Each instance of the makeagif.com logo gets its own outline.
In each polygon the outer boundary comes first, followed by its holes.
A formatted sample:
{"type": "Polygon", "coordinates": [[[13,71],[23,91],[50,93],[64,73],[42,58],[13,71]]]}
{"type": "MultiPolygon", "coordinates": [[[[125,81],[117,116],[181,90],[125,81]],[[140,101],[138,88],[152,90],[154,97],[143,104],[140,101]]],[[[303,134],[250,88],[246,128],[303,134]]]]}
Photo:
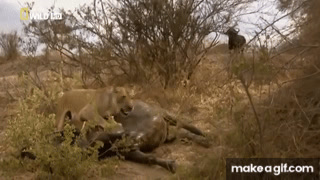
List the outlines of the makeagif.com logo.
{"type": "Polygon", "coordinates": [[[62,18],[62,13],[58,13],[54,12],[46,13],[33,12],[28,9],[30,8],[25,7],[20,9],[20,19],[23,20],[49,20],[47,19],[56,20],[61,20],[62,18]]]}

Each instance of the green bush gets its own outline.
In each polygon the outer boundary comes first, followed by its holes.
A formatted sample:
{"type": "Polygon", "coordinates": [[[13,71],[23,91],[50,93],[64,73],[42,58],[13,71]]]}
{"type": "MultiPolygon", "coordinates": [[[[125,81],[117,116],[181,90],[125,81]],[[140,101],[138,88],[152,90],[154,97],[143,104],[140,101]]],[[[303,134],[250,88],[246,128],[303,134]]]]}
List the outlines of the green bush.
{"type": "MultiPolygon", "coordinates": [[[[116,161],[112,160],[102,165],[98,163],[98,155],[97,150],[101,144],[97,143],[96,146],[88,149],[83,149],[76,145],[71,145],[74,134],[73,135],[74,127],[67,125],[65,126],[64,139],[65,139],[61,144],[55,143],[60,136],[61,135],[54,133],[54,124],[55,118],[54,114],[45,115],[45,113],[38,112],[44,104],[44,107],[48,102],[43,101],[52,101],[52,98],[57,96],[53,93],[45,93],[38,89],[34,89],[32,94],[27,95],[24,99],[20,99],[15,107],[16,115],[8,120],[8,125],[5,131],[5,141],[8,148],[6,152],[9,156],[0,161],[0,171],[5,172],[5,175],[10,176],[17,175],[17,173],[27,171],[35,173],[36,177],[41,179],[50,177],[56,179],[66,178],[71,179],[77,179],[89,176],[104,175],[110,175],[114,170],[114,164],[116,161]],[[20,154],[23,149],[36,155],[36,160],[24,159],[20,158],[20,154]],[[103,172],[109,172],[107,174],[103,172]]],[[[77,137],[76,142],[80,139],[77,137]]]]}

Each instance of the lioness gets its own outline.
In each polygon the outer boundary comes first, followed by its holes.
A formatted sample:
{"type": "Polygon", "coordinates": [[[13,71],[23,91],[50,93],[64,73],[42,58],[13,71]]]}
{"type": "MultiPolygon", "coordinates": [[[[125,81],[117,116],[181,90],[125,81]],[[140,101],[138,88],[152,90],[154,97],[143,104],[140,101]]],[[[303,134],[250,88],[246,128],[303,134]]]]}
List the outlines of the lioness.
{"type": "Polygon", "coordinates": [[[81,89],[68,91],[64,93],[62,97],[58,101],[57,107],[56,122],[56,130],[59,132],[63,131],[65,118],[66,116],[70,119],[72,124],[79,130],[83,129],[85,123],[91,124],[95,126],[99,126],[103,128],[107,125],[106,119],[110,119],[110,116],[114,115],[120,112],[127,114],[133,108],[132,101],[124,87],[106,87],[108,88],[94,89],[81,89]]]}

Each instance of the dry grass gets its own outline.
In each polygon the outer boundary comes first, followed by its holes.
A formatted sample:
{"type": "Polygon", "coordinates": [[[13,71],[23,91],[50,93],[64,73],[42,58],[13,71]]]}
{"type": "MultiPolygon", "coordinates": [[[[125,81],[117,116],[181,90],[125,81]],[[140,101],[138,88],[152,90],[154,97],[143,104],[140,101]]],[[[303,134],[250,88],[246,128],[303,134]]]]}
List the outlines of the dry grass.
{"type": "MultiPolygon", "coordinates": [[[[252,84],[249,88],[251,94],[260,120],[262,125],[262,141],[259,140],[259,129],[254,115],[243,87],[237,78],[226,80],[226,71],[216,75],[212,72],[219,72],[221,67],[215,63],[209,61],[201,66],[200,73],[193,79],[189,88],[196,92],[194,97],[199,99],[192,102],[197,102],[196,107],[206,107],[204,108],[199,108],[199,114],[193,118],[212,124],[208,132],[214,141],[214,147],[211,152],[198,159],[196,168],[188,167],[183,171],[181,177],[195,178],[199,177],[211,179],[224,179],[225,158],[230,157],[246,158],[259,157],[287,158],[292,157],[319,158],[320,148],[318,144],[319,140],[319,130],[320,124],[318,110],[319,103],[318,82],[319,76],[315,76],[299,81],[295,81],[279,87],[280,82],[284,82],[290,79],[298,77],[307,72],[305,65],[303,71],[294,68],[284,71],[278,71],[279,68],[273,64],[284,64],[292,57],[288,55],[270,62],[261,64],[259,61],[255,63],[256,71],[254,72],[252,84]],[[260,152],[260,144],[264,148],[260,152]],[[271,70],[265,70],[271,67],[271,70]]],[[[302,62],[298,58],[290,67],[301,66],[302,62]]],[[[222,57],[219,61],[223,64],[229,59],[222,57]]],[[[250,55],[244,58],[250,62],[250,55]]],[[[312,71],[308,73],[312,75],[312,71]]]]}
{"type": "MultiPolygon", "coordinates": [[[[62,68],[65,73],[53,73],[57,77],[49,82],[45,74],[38,74],[41,83],[37,82],[32,84],[36,88],[41,87],[40,92],[53,92],[82,87],[92,88],[101,85],[89,79],[106,78],[102,80],[108,84],[127,86],[135,97],[158,105],[175,113],[190,117],[193,124],[205,132],[212,143],[212,147],[208,149],[201,148],[190,144],[184,145],[178,142],[158,148],[155,153],[164,158],[175,159],[179,165],[178,172],[174,175],[169,175],[164,172],[153,167],[149,168],[150,172],[158,172],[157,177],[170,177],[174,179],[225,179],[225,158],[234,158],[271,157],[275,158],[298,157],[319,158],[320,150],[319,142],[320,134],[320,116],[319,112],[320,100],[319,49],[320,19],[318,18],[320,1],[316,0],[309,0],[311,6],[307,6],[300,12],[308,14],[304,20],[296,21],[300,34],[296,41],[304,45],[274,57],[266,51],[248,52],[243,55],[229,54],[227,44],[219,45],[212,49],[201,63],[197,66],[193,75],[187,84],[176,82],[164,90],[159,82],[159,75],[150,71],[146,72],[148,81],[138,75],[134,77],[135,82],[128,82],[128,78],[119,78],[108,82],[102,65],[95,61],[96,56],[103,59],[103,63],[110,60],[110,52],[99,54],[106,49],[93,49],[99,53],[88,60],[86,56],[77,58],[84,58],[89,65],[86,65],[97,71],[84,73],[87,77],[81,76],[78,66],[74,69],[62,68]],[[250,104],[248,93],[252,98],[253,104],[250,104]],[[54,89],[57,85],[61,89],[54,89]]],[[[21,110],[13,100],[23,99],[32,93],[32,88],[28,88],[23,84],[19,84],[17,64],[26,65],[28,61],[20,61],[0,64],[0,72],[2,76],[10,76],[6,84],[2,82],[0,98],[0,116],[4,120],[0,121],[1,130],[6,129],[8,120],[17,117],[17,112],[21,110]]],[[[118,179],[124,175],[128,179],[135,177],[156,177],[148,172],[148,167],[134,164],[130,169],[120,165],[114,178],[118,179]]],[[[31,72],[32,68],[43,70],[57,69],[62,58],[71,63],[59,54],[49,53],[37,59],[45,64],[35,64],[27,71],[31,72]],[[47,62],[53,62],[52,66],[45,66],[47,62]]],[[[53,101],[50,101],[29,116],[36,115],[43,117],[52,112],[53,101]]],[[[0,160],[12,150],[0,142],[0,160]]],[[[99,178],[106,176],[101,171],[110,169],[97,163],[101,170],[89,172],[99,178]]],[[[133,54],[136,59],[150,60],[149,54],[133,54]]],[[[35,173],[26,172],[22,173],[11,169],[15,176],[27,175],[32,177],[35,173]]],[[[30,73],[27,77],[31,80],[36,78],[30,73]]],[[[119,164],[108,164],[117,169],[119,164]]],[[[172,58],[165,58],[166,62],[171,62],[172,58]]],[[[162,75],[169,76],[173,74],[167,73],[162,75]]],[[[47,102],[45,97],[41,102],[47,102]]],[[[183,79],[179,76],[176,81],[183,79]]],[[[39,103],[33,105],[39,107],[39,103]]],[[[4,134],[0,133],[1,139],[4,134]]],[[[150,50],[154,50],[152,45],[150,50]]]]}
{"type": "MultiPolygon", "coordinates": [[[[296,77],[307,72],[311,73],[315,70],[303,71],[295,69],[278,72],[279,67],[290,59],[292,55],[284,55],[267,63],[258,60],[254,61],[256,69],[249,90],[253,98],[254,105],[258,113],[262,128],[263,141],[260,143],[258,127],[245,91],[238,77],[240,67],[247,67],[252,61],[252,57],[247,54],[238,62],[234,62],[234,68],[227,68],[231,57],[227,54],[220,53],[218,54],[212,53],[199,66],[187,85],[180,84],[174,87],[163,90],[159,83],[147,84],[117,82],[117,84],[125,84],[131,91],[135,98],[139,98],[158,105],[171,111],[189,117],[196,126],[203,130],[212,141],[212,147],[208,149],[199,148],[195,146],[183,145],[179,142],[173,145],[171,154],[165,153],[162,157],[168,157],[176,159],[179,165],[178,173],[171,177],[175,179],[225,179],[225,159],[231,157],[318,157],[319,151],[319,127],[319,123],[317,111],[320,98],[315,84],[319,84],[317,75],[308,80],[300,81],[294,81],[283,85],[280,83],[296,77]],[[261,144],[264,151],[260,151],[261,144]],[[268,71],[270,66],[274,69],[268,71]],[[187,147],[189,151],[185,152],[187,147]]],[[[79,79],[66,78],[61,86],[67,89],[79,88],[79,79]]],[[[59,77],[50,82],[43,78],[47,85],[54,83],[59,84],[59,77]]],[[[302,61],[298,60],[291,64],[291,67],[301,66],[302,61]]],[[[131,170],[138,174],[142,174],[143,168],[131,170]]],[[[117,169],[119,173],[126,170],[117,169]]],[[[171,149],[166,145],[163,149],[171,149]]],[[[42,108],[41,112],[49,111],[42,108]]],[[[127,173],[128,177],[133,176],[127,173]]]]}

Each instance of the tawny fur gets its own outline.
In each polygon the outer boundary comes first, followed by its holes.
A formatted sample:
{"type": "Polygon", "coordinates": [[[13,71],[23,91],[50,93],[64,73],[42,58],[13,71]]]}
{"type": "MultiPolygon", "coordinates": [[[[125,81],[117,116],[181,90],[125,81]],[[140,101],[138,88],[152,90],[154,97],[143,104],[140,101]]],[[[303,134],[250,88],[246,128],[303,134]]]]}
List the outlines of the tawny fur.
{"type": "Polygon", "coordinates": [[[57,108],[56,121],[56,125],[57,131],[62,131],[64,127],[66,114],[69,114],[73,125],[79,130],[82,128],[84,122],[87,122],[91,124],[100,125],[101,127],[105,127],[107,123],[106,120],[111,116],[120,112],[121,110],[126,111],[130,111],[132,107],[132,102],[127,92],[124,88],[120,87],[115,88],[111,87],[106,88],[96,89],[80,89],[68,91],[64,93],[62,97],[58,101],[57,108]]]}

